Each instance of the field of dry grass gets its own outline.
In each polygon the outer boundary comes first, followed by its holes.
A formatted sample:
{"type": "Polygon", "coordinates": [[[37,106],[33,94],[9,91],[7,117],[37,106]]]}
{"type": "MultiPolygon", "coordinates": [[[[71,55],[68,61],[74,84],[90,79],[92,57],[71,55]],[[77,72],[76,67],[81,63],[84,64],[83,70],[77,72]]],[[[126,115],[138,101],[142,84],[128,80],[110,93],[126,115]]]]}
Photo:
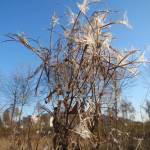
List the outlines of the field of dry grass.
{"type": "MultiPolygon", "coordinates": [[[[127,126],[122,126],[121,123],[118,123],[118,132],[120,132],[113,140],[110,138],[109,140],[109,135],[112,135],[106,129],[104,134],[103,129],[99,129],[101,134],[101,143],[98,149],[96,148],[92,149],[95,138],[88,140],[89,139],[84,140],[84,139],[78,136],[75,135],[77,134],[72,134],[71,139],[72,142],[69,143],[69,150],[74,150],[74,148],[72,148],[76,141],[80,142],[80,150],[121,150],[117,147],[117,142],[121,142],[119,143],[122,148],[122,150],[149,150],[150,144],[150,124],[149,122],[142,124],[144,123],[136,122],[130,122],[126,121],[127,126]],[[117,141],[113,141],[114,139],[117,141]]],[[[53,134],[47,134],[47,133],[44,135],[40,133],[34,131],[30,131],[30,134],[27,129],[23,132],[20,134],[13,135],[11,130],[7,129],[1,128],[0,141],[0,150],[52,150],[53,148],[53,134]]],[[[79,148],[76,147],[76,150],[79,150],[79,148]]],[[[113,136],[113,131],[112,134],[113,136]]]]}
{"type": "Polygon", "coordinates": [[[27,143],[26,142],[25,140],[24,142],[20,140],[20,141],[18,140],[15,144],[15,146],[11,146],[13,145],[13,141],[9,141],[11,140],[8,138],[0,138],[0,150],[31,150],[29,149],[38,150],[51,150],[52,148],[52,139],[47,137],[43,138],[32,139],[32,143],[31,141],[32,146],[29,148],[27,143]]]}

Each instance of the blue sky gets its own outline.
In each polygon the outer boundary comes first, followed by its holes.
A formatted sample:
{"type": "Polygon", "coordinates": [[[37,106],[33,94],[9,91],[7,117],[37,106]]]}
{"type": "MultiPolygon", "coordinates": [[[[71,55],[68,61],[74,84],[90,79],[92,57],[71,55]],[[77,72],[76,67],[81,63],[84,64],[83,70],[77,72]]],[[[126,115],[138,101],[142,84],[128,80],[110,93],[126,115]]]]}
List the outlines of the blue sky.
{"type": "MultiPolygon", "coordinates": [[[[64,18],[65,12],[69,6],[70,7],[77,12],[76,5],[77,1],[73,0],[12,0],[0,0],[0,41],[7,40],[6,33],[16,33],[23,32],[29,37],[36,38],[40,37],[42,43],[48,45],[48,34],[46,30],[50,23],[50,19],[54,12],[60,17],[61,22],[65,22],[64,18]]],[[[123,15],[123,12],[127,11],[129,20],[133,27],[131,30],[121,26],[117,26],[113,28],[114,35],[119,39],[115,42],[115,46],[121,48],[128,48],[132,46],[139,48],[143,50],[148,46],[149,48],[150,42],[150,29],[149,31],[150,23],[150,1],[148,0],[102,0],[102,3],[101,3],[95,7],[92,7],[92,9],[97,9],[99,10],[104,7],[108,7],[110,9],[120,11],[123,15]]],[[[27,50],[18,43],[9,42],[7,43],[0,43],[0,74],[10,75],[14,72],[17,67],[24,65],[32,66],[34,67],[39,64],[39,59],[28,50],[27,50]]],[[[131,99],[136,107],[141,104],[141,100],[143,99],[146,92],[145,85],[142,83],[145,83],[143,78],[140,78],[135,84],[137,85],[131,88],[130,93],[128,89],[125,95],[131,99]]],[[[148,51],[145,57],[150,58],[148,51]]]]}

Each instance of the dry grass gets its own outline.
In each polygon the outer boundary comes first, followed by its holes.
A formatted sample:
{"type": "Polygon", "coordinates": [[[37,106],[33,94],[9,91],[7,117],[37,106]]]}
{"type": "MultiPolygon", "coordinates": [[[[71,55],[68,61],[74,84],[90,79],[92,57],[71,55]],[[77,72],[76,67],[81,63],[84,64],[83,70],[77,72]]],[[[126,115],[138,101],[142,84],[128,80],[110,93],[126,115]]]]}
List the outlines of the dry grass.
{"type": "MultiPolygon", "coordinates": [[[[45,147],[45,150],[51,150],[52,148],[52,138],[45,137],[45,138],[36,139],[36,138],[32,140],[32,149],[35,150],[44,150],[45,147]]],[[[21,144],[20,147],[18,142],[16,145],[16,148],[12,148],[11,146],[12,142],[11,143],[9,138],[0,138],[0,150],[29,150],[29,148],[27,148],[27,146],[26,142],[22,143],[19,143],[21,144]]]]}
{"type": "Polygon", "coordinates": [[[8,149],[10,146],[10,141],[8,139],[4,138],[0,138],[0,150],[10,150],[8,149]]]}
{"type": "MultiPolygon", "coordinates": [[[[115,137],[116,141],[119,141],[119,144],[122,149],[123,150],[137,150],[135,149],[141,150],[139,149],[148,150],[150,146],[150,123],[148,122],[143,124],[139,122],[132,122],[123,120],[119,120],[118,126],[118,130],[122,136],[118,135],[120,136],[115,137]],[[123,126],[122,123],[124,123],[124,121],[126,122],[127,126],[123,126]],[[128,136],[125,136],[126,133],[128,133],[128,136]],[[143,127],[144,124],[144,129],[143,127]]],[[[29,149],[28,144],[27,145],[28,141],[27,135],[23,136],[24,135],[16,136],[16,139],[11,139],[11,132],[7,133],[5,137],[1,135],[0,140],[0,150],[52,150],[53,142],[53,134],[44,136],[42,135],[37,134],[33,131],[30,137],[31,144],[32,149],[29,149]],[[15,141],[15,144],[13,148],[11,146],[15,141]]],[[[84,139],[74,134],[71,135],[71,139],[69,143],[68,150],[74,150],[73,148],[77,141],[78,143],[79,141],[80,149],[83,150],[107,150],[105,149],[112,150],[117,150],[118,148],[116,143],[111,138],[109,142],[105,140],[107,139],[110,132],[106,132],[106,138],[105,136],[101,137],[101,141],[100,145],[98,149],[92,144],[96,143],[96,142],[94,138],[84,140],[84,139]]],[[[102,133],[102,129],[99,129],[101,133],[102,133]]]]}

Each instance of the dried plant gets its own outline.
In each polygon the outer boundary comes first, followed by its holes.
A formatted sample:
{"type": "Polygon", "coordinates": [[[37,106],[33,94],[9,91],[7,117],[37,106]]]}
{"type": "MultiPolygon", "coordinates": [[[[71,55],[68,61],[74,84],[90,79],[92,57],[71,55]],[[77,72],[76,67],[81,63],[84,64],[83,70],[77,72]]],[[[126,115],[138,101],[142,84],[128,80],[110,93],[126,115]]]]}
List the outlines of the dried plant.
{"type": "Polygon", "coordinates": [[[31,76],[31,78],[37,76],[38,78],[35,90],[37,94],[42,80],[47,81],[43,91],[48,94],[45,99],[45,102],[53,105],[53,113],[54,119],[53,123],[54,129],[54,138],[53,143],[55,149],[59,148],[64,150],[68,149],[70,139],[72,132],[76,132],[78,136],[84,139],[95,137],[95,144],[98,150],[105,132],[103,134],[99,132],[99,127],[104,124],[102,108],[108,103],[115,104],[116,114],[116,121],[117,119],[117,102],[120,92],[121,82],[129,78],[135,77],[138,73],[138,66],[145,61],[143,56],[138,49],[122,50],[113,47],[111,43],[114,38],[111,32],[112,25],[118,24],[122,24],[130,27],[126,13],[124,16],[123,20],[109,21],[107,19],[111,14],[109,10],[98,11],[94,11],[91,16],[88,16],[87,12],[91,3],[97,3],[99,0],[84,0],[82,4],[77,4],[79,11],[77,14],[73,13],[70,9],[69,13],[70,21],[68,26],[61,25],[62,29],[61,33],[55,45],[52,37],[55,37],[54,32],[59,20],[56,15],[53,15],[50,30],[50,45],[48,47],[42,47],[38,41],[34,41],[37,45],[37,47],[32,46],[31,41],[22,34],[9,34],[8,36],[10,40],[19,42],[39,57],[42,61],[41,65],[35,70],[31,76]],[[86,119],[90,117],[92,126],[89,130],[88,126],[86,119]]]}

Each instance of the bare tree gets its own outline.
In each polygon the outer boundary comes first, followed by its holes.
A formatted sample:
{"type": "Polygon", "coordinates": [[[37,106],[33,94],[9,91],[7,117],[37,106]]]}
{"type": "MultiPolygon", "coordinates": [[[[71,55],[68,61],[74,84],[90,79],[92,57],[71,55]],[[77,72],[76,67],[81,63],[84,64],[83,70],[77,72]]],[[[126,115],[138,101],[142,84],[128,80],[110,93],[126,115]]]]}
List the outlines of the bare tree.
{"type": "Polygon", "coordinates": [[[18,100],[20,108],[19,118],[19,122],[21,121],[21,117],[23,110],[24,106],[30,103],[30,102],[32,95],[32,84],[31,80],[29,80],[28,76],[22,75],[21,74],[19,78],[20,82],[20,86],[19,97],[19,102],[18,100]]]}
{"type": "Polygon", "coordinates": [[[150,101],[147,100],[146,103],[145,110],[148,115],[150,121],[150,101]]]}
{"type": "Polygon", "coordinates": [[[123,118],[128,119],[129,119],[129,114],[133,114],[135,111],[134,107],[133,107],[131,102],[123,101],[122,102],[120,106],[120,109],[122,113],[123,118]]]}
{"type": "Polygon", "coordinates": [[[6,98],[7,96],[10,101],[11,105],[9,109],[11,110],[11,124],[12,124],[14,117],[14,116],[18,110],[19,122],[20,122],[22,113],[23,111],[23,107],[27,104],[29,103],[30,99],[30,98],[32,95],[31,84],[28,78],[29,77],[24,74],[18,73],[16,74],[11,77],[9,82],[7,83],[5,92],[6,98]],[[17,109],[19,109],[20,106],[20,110],[17,109]]]}
{"type": "Polygon", "coordinates": [[[10,125],[11,118],[9,109],[6,109],[3,113],[3,121],[4,125],[10,125]]]}
{"type": "Polygon", "coordinates": [[[19,89],[20,91],[18,76],[16,75],[15,74],[7,85],[6,89],[6,93],[7,95],[6,96],[10,99],[11,107],[10,106],[11,112],[11,125],[12,125],[15,112],[15,110],[18,104],[19,96],[19,91],[18,93],[19,89]]]}

